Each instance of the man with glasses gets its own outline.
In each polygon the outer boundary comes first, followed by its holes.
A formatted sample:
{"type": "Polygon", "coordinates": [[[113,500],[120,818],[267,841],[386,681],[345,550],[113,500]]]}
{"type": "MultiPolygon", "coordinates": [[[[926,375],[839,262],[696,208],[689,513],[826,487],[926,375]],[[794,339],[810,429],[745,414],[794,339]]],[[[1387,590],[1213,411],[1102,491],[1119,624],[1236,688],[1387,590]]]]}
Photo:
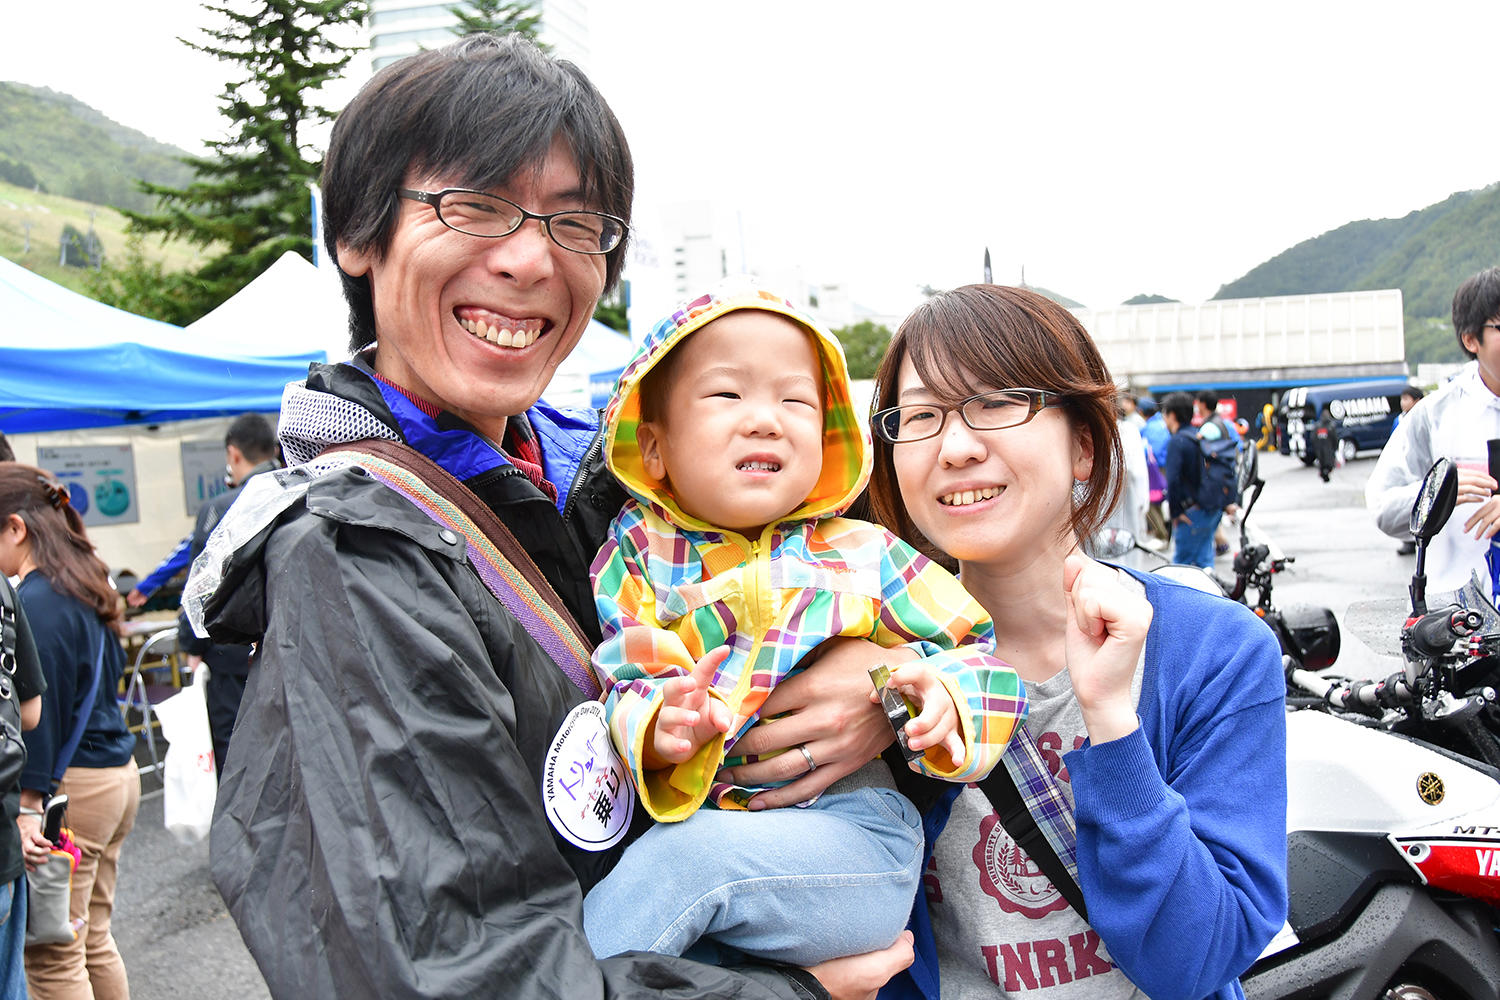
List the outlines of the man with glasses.
{"type": "Polygon", "coordinates": [[[1460,347],[1471,360],[1449,383],[1420,400],[1403,416],[1379,458],[1366,487],[1366,501],[1381,530],[1395,538],[1406,537],[1410,515],[1422,479],[1437,457],[1448,457],[1458,463],[1458,508],[1428,549],[1426,568],[1429,591],[1452,591],[1461,587],[1475,571],[1493,599],[1500,574],[1500,557],[1492,542],[1500,528],[1500,499],[1492,496],[1498,485],[1490,474],[1487,443],[1500,438],[1500,267],[1491,267],[1465,280],[1453,295],[1452,321],[1460,347]]]}
{"type": "MultiPolygon", "coordinates": [[[[763,966],[720,969],[665,956],[629,955],[597,962],[581,929],[583,892],[613,866],[629,839],[630,790],[606,782],[608,734],[586,731],[595,714],[585,651],[580,673],[565,673],[564,659],[599,640],[587,568],[624,496],[600,463],[597,415],[553,409],[538,399],[554,371],[578,343],[602,294],[621,273],[632,193],[632,164],[622,130],[600,94],[574,65],[548,57],[520,38],[479,35],[390,64],[368,82],[334,125],[323,173],[326,246],[339,267],[350,314],[352,362],[316,366],[284,395],[279,430],[289,469],[251,479],[210,540],[184,595],[189,616],[217,642],[259,643],[222,779],[211,842],[213,876],[274,998],[539,996],[784,998],[825,995],[813,974],[763,966]],[[473,521],[501,523],[472,531],[439,501],[371,458],[387,479],[324,450],[373,437],[402,443],[416,483],[457,494],[433,464],[474,494],[473,521]],[[505,592],[540,596],[539,604],[502,603],[505,592]],[[525,553],[503,558],[504,528],[525,553]]],[[[868,993],[911,959],[909,938],[851,981],[868,993]]]]}

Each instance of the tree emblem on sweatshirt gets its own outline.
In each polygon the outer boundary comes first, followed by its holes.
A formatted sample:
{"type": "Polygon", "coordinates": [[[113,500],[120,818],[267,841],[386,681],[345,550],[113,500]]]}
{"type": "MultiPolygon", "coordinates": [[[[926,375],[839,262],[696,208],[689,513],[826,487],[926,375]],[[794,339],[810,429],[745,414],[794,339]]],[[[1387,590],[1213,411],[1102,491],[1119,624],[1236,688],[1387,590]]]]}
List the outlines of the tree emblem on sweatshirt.
{"type": "Polygon", "coordinates": [[[1067,902],[1049,879],[1000,824],[997,816],[992,812],[981,821],[978,841],[973,849],[973,860],[980,873],[982,889],[999,903],[1002,909],[1034,919],[1069,908],[1067,902]]]}

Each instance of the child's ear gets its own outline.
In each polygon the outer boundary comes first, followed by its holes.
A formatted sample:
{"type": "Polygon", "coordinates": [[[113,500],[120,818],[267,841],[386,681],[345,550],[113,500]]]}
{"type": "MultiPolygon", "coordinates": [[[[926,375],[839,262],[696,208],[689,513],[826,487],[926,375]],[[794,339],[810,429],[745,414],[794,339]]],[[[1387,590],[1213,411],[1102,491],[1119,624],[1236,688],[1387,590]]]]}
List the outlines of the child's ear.
{"type": "Polygon", "coordinates": [[[636,438],[645,471],[654,479],[663,484],[667,483],[667,472],[661,452],[662,429],[654,422],[642,422],[637,426],[636,438]]]}

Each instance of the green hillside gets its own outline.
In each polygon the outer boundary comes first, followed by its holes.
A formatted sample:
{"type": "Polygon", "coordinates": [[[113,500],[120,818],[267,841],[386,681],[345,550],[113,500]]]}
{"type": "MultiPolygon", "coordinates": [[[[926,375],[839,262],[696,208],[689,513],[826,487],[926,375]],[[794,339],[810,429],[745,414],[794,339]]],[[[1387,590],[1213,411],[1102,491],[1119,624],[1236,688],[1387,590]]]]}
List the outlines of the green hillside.
{"type": "Polygon", "coordinates": [[[1463,360],[1447,322],[1453,291],[1465,278],[1486,267],[1500,264],[1500,183],[1477,191],[1462,192],[1401,218],[1353,222],[1292,247],[1220,288],[1214,299],[1241,298],[1400,287],[1406,316],[1408,362],[1463,360]]]}
{"type": "Polygon", "coordinates": [[[184,186],[193,178],[192,170],[174,158],[187,155],[183,150],[160,142],[108,119],[98,111],[65,94],[17,83],[0,82],[0,179],[29,188],[39,184],[44,192],[93,203],[146,211],[154,207],[152,200],[135,189],[135,180],[144,179],[171,186],[184,186]]]}
{"type": "MultiPolygon", "coordinates": [[[[92,225],[107,260],[121,260],[126,249],[125,218],[117,211],[52,194],[42,193],[0,181],[0,256],[20,264],[50,280],[83,294],[91,294],[84,284],[89,271],[79,267],[66,267],[60,264],[60,242],[65,225],[86,234],[92,225]]],[[[169,271],[181,270],[196,262],[199,250],[179,242],[163,245],[153,239],[143,243],[142,252],[150,260],[160,260],[169,271]]]]}

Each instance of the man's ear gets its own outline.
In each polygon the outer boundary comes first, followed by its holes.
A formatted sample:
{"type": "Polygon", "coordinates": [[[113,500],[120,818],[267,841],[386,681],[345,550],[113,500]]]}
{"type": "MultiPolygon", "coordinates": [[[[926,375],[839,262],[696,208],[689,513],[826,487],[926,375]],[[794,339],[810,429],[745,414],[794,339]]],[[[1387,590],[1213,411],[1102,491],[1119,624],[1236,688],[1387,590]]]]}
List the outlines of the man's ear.
{"type": "Polygon", "coordinates": [[[1077,481],[1087,481],[1091,475],[1095,454],[1094,444],[1089,428],[1080,426],[1073,431],[1073,478],[1077,481]]]}
{"type": "Polygon", "coordinates": [[[245,459],[242,451],[234,444],[231,443],[226,445],[226,463],[232,466],[236,466],[240,464],[244,463],[245,459]]]}
{"type": "Polygon", "coordinates": [[[367,251],[357,251],[342,242],[338,242],[336,246],[337,252],[337,265],[340,270],[351,277],[358,277],[368,273],[374,261],[374,253],[367,251]]]}
{"type": "Polygon", "coordinates": [[[1460,335],[1460,340],[1464,348],[1472,355],[1477,355],[1478,352],[1482,345],[1482,337],[1473,333],[1464,333],[1460,335]]]}
{"type": "Polygon", "coordinates": [[[636,430],[636,438],[645,470],[652,478],[663,484],[667,483],[667,472],[661,452],[661,441],[663,430],[656,422],[640,422],[636,430]]]}

